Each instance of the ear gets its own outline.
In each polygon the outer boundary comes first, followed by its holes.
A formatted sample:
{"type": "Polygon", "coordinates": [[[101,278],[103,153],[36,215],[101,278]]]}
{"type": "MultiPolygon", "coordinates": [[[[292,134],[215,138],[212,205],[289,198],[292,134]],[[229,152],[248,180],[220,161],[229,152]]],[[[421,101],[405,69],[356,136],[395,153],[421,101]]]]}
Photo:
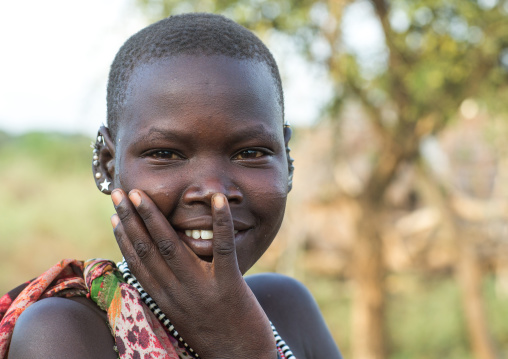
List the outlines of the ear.
{"type": "Polygon", "coordinates": [[[285,124],[283,130],[285,146],[286,150],[286,154],[288,166],[288,192],[290,192],[292,188],[293,182],[293,178],[294,168],[293,164],[294,160],[291,158],[290,153],[289,142],[291,138],[292,134],[292,130],[289,124],[285,124]]]}
{"type": "Polygon", "coordinates": [[[113,188],[112,184],[114,179],[115,165],[115,151],[114,142],[112,139],[108,128],[102,125],[97,134],[97,139],[95,144],[93,147],[93,156],[92,169],[95,182],[98,189],[102,192],[109,195],[113,188]]]}

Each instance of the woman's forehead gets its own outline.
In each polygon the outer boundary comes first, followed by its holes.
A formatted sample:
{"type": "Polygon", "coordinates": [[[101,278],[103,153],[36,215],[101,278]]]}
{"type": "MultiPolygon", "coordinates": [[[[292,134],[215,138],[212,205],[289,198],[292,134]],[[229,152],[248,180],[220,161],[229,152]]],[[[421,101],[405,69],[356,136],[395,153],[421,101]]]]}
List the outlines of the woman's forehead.
{"type": "Polygon", "coordinates": [[[206,88],[207,91],[219,93],[224,87],[237,89],[239,91],[247,91],[261,95],[267,100],[278,100],[277,85],[268,66],[263,62],[253,59],[238,59],[220,55],[201,56],[193,55],[179,55],[154,61],[137,66],[132,73],[128,88],[128,94],[132,94],[138,91],[146,91],[152,88],[164,87],[176,92],[189,91],[192,96],[192,91],[197,91],[201,88],[206,88]]]}
{"type": "Polygon", "coordinates": [[[192,56],[186,55],[161,60],[141,66],[135,70],[131,79],[120,127],[130,132],[144,127],[151,126],[150,121],[156,121],[160,127],[162,118],[169,120],[173,126],[195,125],[196,121],[207,121],[212,125],[221,126],[220,119],[226,121],[262,121],[277,130],[282,129],[283,119],[282,109],[278,100],[278,92],[275,82],[267,65],[259,61],[235,59],[223,56],[192,56]]]}

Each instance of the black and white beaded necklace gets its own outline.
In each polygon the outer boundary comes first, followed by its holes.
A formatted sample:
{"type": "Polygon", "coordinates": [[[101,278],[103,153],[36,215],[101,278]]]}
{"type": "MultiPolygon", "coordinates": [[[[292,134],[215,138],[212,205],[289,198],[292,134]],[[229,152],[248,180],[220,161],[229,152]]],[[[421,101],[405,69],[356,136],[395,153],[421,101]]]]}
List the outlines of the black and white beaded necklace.
{"type": "MultiPolygon", "coordinates": [[[[169,319],[160,309],[156,303],[142,287],[131,272],[125,259],[121,262],[117,263],[117,266],[127,283],[136,288],[144,302],[160,321],[168,330],[172,336],[176,339],[196,358],[200,358],[198,354],[186,343],[176,330],[169,319]]],[[[281,338],[273,324],[270,321],[271,328],[273,332],[278,350],[284,354],[287,359],[296,359],[289,347],[282,338],[281,338]]]]}

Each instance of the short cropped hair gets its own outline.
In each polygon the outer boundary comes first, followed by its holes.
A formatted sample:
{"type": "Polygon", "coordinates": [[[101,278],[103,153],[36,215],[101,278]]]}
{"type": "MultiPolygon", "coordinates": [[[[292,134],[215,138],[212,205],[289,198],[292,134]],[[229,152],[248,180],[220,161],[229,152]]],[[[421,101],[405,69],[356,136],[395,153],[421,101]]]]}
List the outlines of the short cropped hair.
{"type": "Polygon", "coordinates": [[[111,66],[107,90],[107,121],[112,137],[116,138],[119,120],[126,102],[130,78],[136,67],[143,64],[150,63],[157,60],[180,55],[195,55],[199,56],[222,55],[237,59],[250,59],[264,62],[270,70],[274,80],[277,91],[278,101],[284,115],[283,93],[280,75],[277,65],[271,53],[258,37],[244,27],[221,15],[202,13],[188,13],[169,17],[155,23],[143,29],[129,38],[119,50],[111,66]]]}

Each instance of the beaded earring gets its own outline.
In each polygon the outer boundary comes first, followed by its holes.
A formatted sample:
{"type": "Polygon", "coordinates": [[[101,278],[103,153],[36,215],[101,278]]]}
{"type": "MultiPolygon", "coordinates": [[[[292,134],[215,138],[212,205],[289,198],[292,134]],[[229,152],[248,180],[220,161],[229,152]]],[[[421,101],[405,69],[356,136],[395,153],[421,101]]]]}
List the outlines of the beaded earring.
{"type": "MultiPolygon", "coordinates": [[[[288,184],[289,192],[292,188],[293,182],[294,167],[293,163],[295,159],[291,158],[290,153],[291,149],[287,145],[286,148],[286,154],[288,165],[288,184]]],[[[285,130],[286,128],[290,129],[291,127],[288,121],[286,120],[283,126],[285,130]]]]}
{"type": "Polygon", "coordinates": [[[288,165],[288,184],[290,189],[292,189],[293,182],[294,166],[293,164],[294,160],[295,159],[291,158],[290,153],[291,149],[287,146],[286,148],[286,152],[288,165]]]}
{"type": "MultiPolygon", "coordinates": [[[[99,152],[100,146],[104,144],[104,139],[102,135],[98,135],[100,136],[97,136],[97,140],[94,145],[93,141],[91,145],[91,146],[93,150],[93,156],[92,158],[93,162],[92,162],[95,174],[94,177],[95,175],[96,181],[97,180],[101,179],[103,175],[100,171],[100,169],[99,164],[100,166],[99,157],[99,152]]],[[[107,178],[104,178],[103,182],[99,183],[101,187],[101,191],[108,191],[109,189],[109,185],[112,183],[107,180],[107,178]]]]}

